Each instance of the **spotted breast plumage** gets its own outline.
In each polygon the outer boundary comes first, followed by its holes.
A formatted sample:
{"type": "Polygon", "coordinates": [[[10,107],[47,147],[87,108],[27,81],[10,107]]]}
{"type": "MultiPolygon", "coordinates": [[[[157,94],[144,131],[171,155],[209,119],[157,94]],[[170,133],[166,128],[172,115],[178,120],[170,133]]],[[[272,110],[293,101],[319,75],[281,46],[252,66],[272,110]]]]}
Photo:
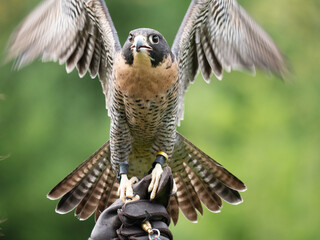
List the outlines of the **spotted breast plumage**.
{"type": "Polygon", "coordinates": [[[233,69],[253,71],[256,67],[283,77],[287,72],[285,59],[272,40],[235,0],[192,0],[171,49],[163,36],[154,29],[142,28],[131,31],[122,48],[107,8],[103,0],[44,0],[21,24],[13,34],[8,49],[8,60],[16,58],[15,67],[20,68],[40,56],[44,60],[58,61],[66,64],[67,73],[76,68],[82,78],[88,71],[92,78],[98,78],[102,86],[109,115],[111,119],[110,140],[58,184],[47,196],[51,199],[61,199],[56,209],[58,213],[67,213],[76,208],[76,215],[81,219],[88,219],[96,210],[96,217],[119,197],[123,200],[135,197],[131,187],[135,180],[146,175],[153,165],[152,181],[149,187],[150,197],[154,199],[162,171],[162,165],[167,165],[171,167],[176,186],[175,193],[171,198],[168,210],[174,222],[178,221],[179,207],[189,221],[197,221],[197,211],[202,214],[202,202],[210,211],[218,212],[222,205],[222,199],[231,204],[237,204],[242,202],[239,192],[246,190],[246,186],[236,177],[177,132],[176,127],[183,118],[184,100],[184,93],[199,71],[208,83],[212,74],[221,79],[224,70],[229,71],[233,69]]]}

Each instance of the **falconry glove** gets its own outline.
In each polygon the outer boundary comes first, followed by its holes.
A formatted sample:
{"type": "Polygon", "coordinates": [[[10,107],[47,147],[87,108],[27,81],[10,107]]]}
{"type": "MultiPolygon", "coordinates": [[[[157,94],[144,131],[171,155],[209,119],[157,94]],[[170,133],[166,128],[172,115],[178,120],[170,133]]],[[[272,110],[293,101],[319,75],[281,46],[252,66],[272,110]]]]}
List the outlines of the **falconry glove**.
{"type": "Polygon", "coordinates": [[[134,193],[140,197],[140,200],[124,203],[119,199],[103,212],[98,219],[89,239],[90,240],[109,240],[113,239],[128,240],[135,239],[140,240],[157,239],[159,238],[149,238],[147,231],[153,229],[153,235],[155,236],[160,235],[161,240],[169,240],[173,239],[172,235],[168,227],[170,224],[170,217],[166,209],[168,207],[169,201],[173,187],[173,179],[170,167],[165,167],[162,175],[156,197],[155,199],[151,201],[149,196],[148,187],[151,181],[151,175],[148,175],[133,186],[134,193]]]}

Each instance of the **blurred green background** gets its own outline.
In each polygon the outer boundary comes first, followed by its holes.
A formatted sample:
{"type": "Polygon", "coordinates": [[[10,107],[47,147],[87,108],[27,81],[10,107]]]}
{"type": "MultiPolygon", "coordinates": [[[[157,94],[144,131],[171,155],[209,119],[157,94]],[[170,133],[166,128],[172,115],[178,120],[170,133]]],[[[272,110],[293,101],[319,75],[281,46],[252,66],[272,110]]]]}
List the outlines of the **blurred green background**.
{"type": "MultiPolygon", "coordinates": [[[[288,84],[259,72],[256,77],[240,72],[225,73],[223,82],[213,78],[209,86],[199,77],[186,96],[185,119],[179,129],[181,133],[245,182],[248,188],[242,195],[245,201],[241,205],[233,206],[225,203],[221,213],[215,214],[206,211],[196,224],[187,222],[181,213],[178,225],[171,228],[176,239],[313,239],[320,239],[320,135],[319,131],[320,109],[320,64],[320,4],[318,0],[301,1],[295,0],[241,0],[240,2],[247,10],[273,37],[290,61],[294,72],[295,84],[288,84]]],[[[0,161],[0,221],[4,239],[16,240],[23,239],[87,239],[94,224],[93,218],[80,223],[72,214],[60,215],[53,212],[57,202],[48,200],[45,196],[51,188],[106,141],[109,134],[109,122],[99,81],[88,78],[79,79],[76,72],[67,75],[64,68],[54,63],[43,64],[38,61],[17,72],[11,70],[12,63],[0,66],[0,156],[9,158],[0,161]]],[[[107,0],[108,7],[123,44],[130,30],[140,27],[150,27],[158,30],[172,43],[189,2],[185,0],[163,0],[159,1],[141,0],[107,0]]],[[[6,43],[13,29],[39,1],[10,0],[0,2],[0,51],[4,53],[6,43]]]]}

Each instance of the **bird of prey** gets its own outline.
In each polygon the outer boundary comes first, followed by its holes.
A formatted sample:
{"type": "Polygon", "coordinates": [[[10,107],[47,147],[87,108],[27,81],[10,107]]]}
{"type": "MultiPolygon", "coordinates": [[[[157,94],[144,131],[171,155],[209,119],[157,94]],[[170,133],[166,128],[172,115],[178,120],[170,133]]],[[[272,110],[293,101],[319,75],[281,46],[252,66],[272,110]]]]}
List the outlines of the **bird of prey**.
{"type": "Polygon", "coordinates": [[[235,0],[192,0],[171,48],[164,37],[156,30],[145,28],[133,29],[122,47],[104,0],[45,0],[24,20],[12,35],[8,49],[8,59],[16,59],[15,66],[19,69],[40,56],[44,61],[57,61],[61,64],[65,64],[68,73],[76,68],[81,78],[88,72],[92,78],[98,78],[101,83],[109,115],[111,119],[110,138],[106,143],[50,191],[48,199],[61,199],[56,209],[57,213],[67,213],[76,208],[75,213],[80,219],[88,219],[96,210],[96,217],[120,196],[122,200],[135,198],[132,188],[133,182],[147,174],[151,170],[152,179],[149,189],[151,199],[155,197],[157,187],[161,178],[162,167],[167,165],[171,167],[176,186],[176,193],[170,197],[169,212],[175,224],[178,219],[179,207],[189,221],[196,221],[198,213],[203,213],[201,202],[212,212],[218,212],[222,205],[222,199],[231,204],[238,204],[243,202],[239,192],[246,190],[245,184],[227,170],[220,164],[207,155],[176,131],[176,127],[183,118],[185,91],[200,71],[205,81],[209,82],[212,75],[222,80],[223,71],[240,70],[254,71],[256,67],[283,77],[287,71],[285,58],[273,41],[266,33],[246,12],[235,0]]]}

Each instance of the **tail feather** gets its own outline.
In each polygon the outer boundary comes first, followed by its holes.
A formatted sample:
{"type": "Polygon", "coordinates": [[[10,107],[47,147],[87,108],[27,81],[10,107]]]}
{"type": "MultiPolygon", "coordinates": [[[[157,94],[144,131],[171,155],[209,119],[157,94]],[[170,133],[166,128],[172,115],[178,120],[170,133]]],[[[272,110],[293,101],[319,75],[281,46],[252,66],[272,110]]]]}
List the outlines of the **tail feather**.
{"type": "Polygon", "coordinates": [[[181,135],[180,135],[183,139],[184,144],[187,151],[192,157],[193,159],[197,159],[201,165],[203,165],[207,166],[216,178],[221,182],[228,187],[238,191],[245,191],[246,187],[242,181],[240,180],[227,170],[220,164],[207,155],[185,138],[181,135]]]}
{"type": "Polygon", "coordinates": [[[170,160],[169,165],[172,169],[175,180],[178,187],[177,196],[179,207],[187,218],[191,221],[197,220],[196,207],[201,214],[202,212],[202,207],[200,211],[197,201],[194,199],[193,192],[197,194],[197,199],[204,203],[204,204],[211,212],[219,212],[222,206],[221,198],[227,202],[233,204],[238,204],[242,202],[242,199],[238,191],[242,191],[246,190],[246,186],[236,177],[228,171],[220,164],[204,153],[181,135],[177,133],[177,139],[173,155],[170,160]]]}
{"type": "Polygon", "coordinates": [[[206,184],[218,195],[227,202],[231,204],[238,204],[242,202],[242,199],[240,195],[237,191],[232,189],[225,185],[217,178],[212,174],[211,169],[206,169],[205,166],[201,165],[196,159],[189,159],[188,163],[187,164],[193,169],[195,169],[195,171],[203,181],[206,184]]]}
{"type": "Polygon", "coordinates": [[[177,174],[174,178],[175,181],[177,186],[177,196],[179,208],[180,208],[182,212],[188,220],[192,222],[196,222],[197,220],[197,214],[195,209],[193,205],[187,190],[185,186],[182,178],[178,175],[177,174]]]}
{"type": "Polygon", "coordinates": [[[96,219],[103,210],[115,200],[116,196],[116,192],[118,185],[116,182],[116,175],[113,171],[110,161],[110,151],[109,142],[107,142],[88,159],[79,166],[50,191],[47,198],[56,199],[62,197],[56,208],[56,212],[63,214],[72,211],[76,206],[77,208],[75,213],[79,218],[80,220],[84,220],[90,217],[95,210],[98,209],[96,216],[96,219]]]}
{"type": "Polygon", "coordinates": [[[105,157],[108,157],[109,153],[109,140],[88,159],[81,164],[58,184],[48,193],[47,197],[52,200],[54,200],[58,199],[67,193],[71,190],[81,181],[83,177],[87,175],[90,170],[96,162],[105,157]]]}
{"type": "Polygon", "coordinates": [[[96,183],[89,191],[80,203],[76,209],[75,214],[77,216],[82,220],[85,220],[91,216],[92,214],[96,209],[102,196],[104,188],[105,188],[106,180],[108,177],[110,171],[112,171],[110,166],[108,166],[108,167],[102,174],[100,178],[96,183]]]}
{"type": "Polygon", "coordinates": [[[177,197],[176,195],[172,195],[170,198],[170,202],[169,203],[168,208],[167,210],[175,226],[177,224],[179,217],[179,207],[177,197]]]}
{"type": "Polygon", "coordinates": [[[209,210],[213,212],[220,212],[220,208],[222,207],[222,202],[220,197],[207,185],[203,183],[200,179],[191,169],[188,165],[184,163],[184,166],[187,172],[193,186],[199,197],[199,198],[207,208],[209,210]]]}
{"type": "Polygon", "coordinates": [[[94,165],[92,167],[86,176],[85,175],[74,188],[65,195],[62,198],[58,204],[56,211],[61,214],[69,212],[73,210],[83,199],[88,193],[96,187],[96,183],[99,182],[100,179],[107,166],[107,160],[108,159],[104,158],[102,160],[98,162],[94,165]]]}
{"type": "Polygon", "coordinates": [[[118,192],[119,184],[120,183],[116,182],[115,183],[116,179],[114,179],[114,183],[110,192],[109,197],[107,202],[106,207],[107,208],[114,202],[119,198],[118,192]]]}
{"type": "Polygon", "coordinates": [[[192,204],[194,208],[198,210],[201,215],[203,215],[203,209],[201,203],[197,194],[194,188],[194,187],[191,182],[186,171],[185,170],[181,172],[180,177],[182,181],[187,192],[188,196],[191,201],[192,204]]]}
{"type": "Polygon", "coordinates": [[[117,198],[117,192],[119,185],[115,178],[107,178],[105,187],[101,198],[98,205],[95,216],[95,220],[97,220],[100,215],[103,211],[105,209],[111,205],[117,198]]]}

